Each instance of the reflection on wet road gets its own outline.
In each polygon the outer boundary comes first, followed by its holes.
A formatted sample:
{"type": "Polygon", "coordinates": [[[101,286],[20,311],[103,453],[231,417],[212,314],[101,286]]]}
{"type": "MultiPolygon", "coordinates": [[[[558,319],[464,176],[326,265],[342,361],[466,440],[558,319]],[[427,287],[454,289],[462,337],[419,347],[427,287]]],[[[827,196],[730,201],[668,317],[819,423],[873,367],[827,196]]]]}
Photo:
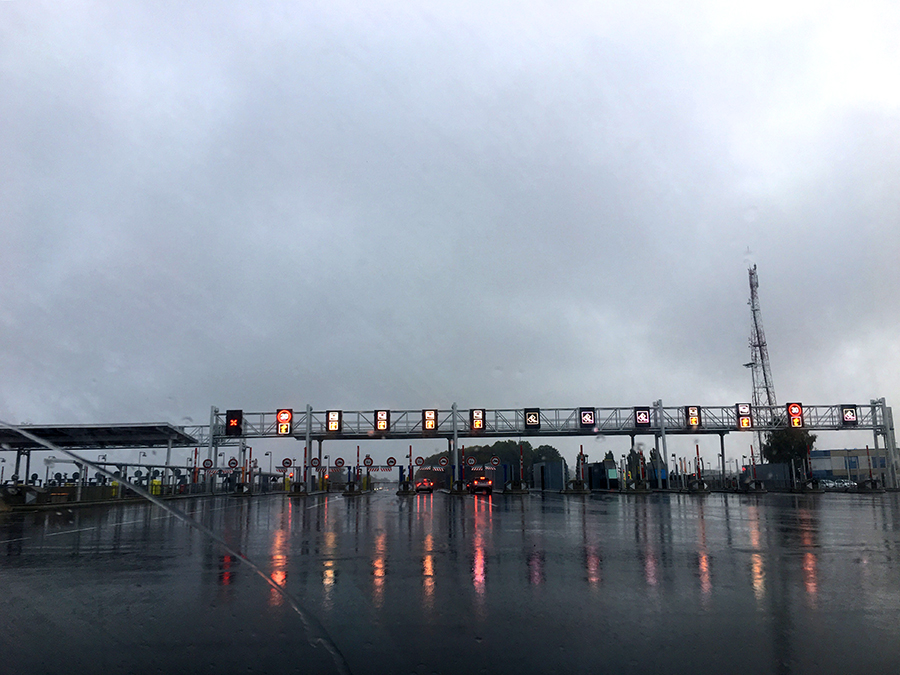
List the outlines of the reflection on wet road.
{"type": "MultiPolygon", "coordinates": [[[[555,495],[454,497],[440,493],[404,498],[380,492],[359,498],[267,496],[250,500],[221,497],[182,502],[181,506],[251,558],[324,624],[355,673],[558,672],[737,672],[742,673],[897,672],[900,604],[900,495],[595,495],[580,497],[555,495]]],[[[10,672],[158,673],[335,672],[327,653],[307,644],[302,623],[282,596],[212,542],[154,505],[117,505],[109,508],[5,515],[0,518],[0,578],[7,626],[0,647],[10,672]]]]}

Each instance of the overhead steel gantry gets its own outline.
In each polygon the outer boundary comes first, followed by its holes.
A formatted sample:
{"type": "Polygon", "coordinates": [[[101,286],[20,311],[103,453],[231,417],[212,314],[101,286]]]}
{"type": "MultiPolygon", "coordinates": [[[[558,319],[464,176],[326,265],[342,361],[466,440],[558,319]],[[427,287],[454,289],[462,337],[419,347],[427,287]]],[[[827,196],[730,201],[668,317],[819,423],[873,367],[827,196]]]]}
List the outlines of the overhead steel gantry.
{"type": "Polygon", "coordinates": [[[651,406],[506,409],[458,409],[456,403],[449,409],[347,411],[335,410],[314,411],[309,405],[304,412],[287,409],[261,412],[225,411],[212,407],[209,426],[186,427],[185,431],[208,447],[208,459],[217,460],[216,446],[244,444],[247,439],[289,437],[305,441],[303,468],[307,467],[312,454],[312,441],[317,441],[320,462],[322,442],[327,440],[416,439],[440,438],[447,439],[455,467],[459,465],[459,439],[609,435],[631,436],[652,435],[662,444],[662,456],[667,458],[666,435],[717,434],[720,438],[720,451],[723,474],[725,469],[724,435],[737,431],[768,432],[788,427],[803,428],[811,431],[868,430],[873,432],[875,449],[885,448],[892,487],[899,487],[900,465],[891,410],[882,398],[863,404],[815,405],[755,406],[747,402],[726,406],[664,406],[660,399],[651,406]]]}
{"type": "MultiPolygon", "coordinates": [[[[449,410],[312,411],[291,411],[290,427],[280,429],[276,411],[241,412],[240,433],[227,434],[227,414],[214,407],[211,417],[213,433],[211,439],[208,425],[185,427],[185,431],[205,445],[211,440],[217,445],[235,445],[242,439],[289,437],[314,440],[368,440],[381,438],[404,439],[478,437],[522,437],[610,435],[632,436],[664,434],[724,434],[740,431],[772,431],[792,425],[787,406],[751,406],[747,403],[728,406],[661,406],[654,406],[458,410],[455,405],[449,410]],[[428,414],[433,415],[433,427],[426,427],[428,414]]],[[[801,406],[798,426],[813,431],[846,430],[871,430],[882,436],[894,432],[889,409],[881,399],[867,404],[801,406]]]]}

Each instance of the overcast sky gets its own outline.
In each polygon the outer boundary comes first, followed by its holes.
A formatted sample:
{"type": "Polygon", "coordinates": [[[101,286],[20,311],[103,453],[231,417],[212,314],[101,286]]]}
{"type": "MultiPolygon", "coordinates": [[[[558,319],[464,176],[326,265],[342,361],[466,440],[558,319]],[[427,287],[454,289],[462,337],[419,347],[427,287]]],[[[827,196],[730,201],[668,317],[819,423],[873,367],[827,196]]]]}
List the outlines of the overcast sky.
{"type": "Polygon", "coordinates": [[[720,405],[751,399],[748,263],[758,264],[762,310],[778,403],[900,402],[900,40],[900,10],[894,2],[610,2],[264,2],[0,2],[0,419],[37,423],[151,422],[206,423],[210,406],[258,411],[283,407],[347,410],[543,406],[720,405]]]}

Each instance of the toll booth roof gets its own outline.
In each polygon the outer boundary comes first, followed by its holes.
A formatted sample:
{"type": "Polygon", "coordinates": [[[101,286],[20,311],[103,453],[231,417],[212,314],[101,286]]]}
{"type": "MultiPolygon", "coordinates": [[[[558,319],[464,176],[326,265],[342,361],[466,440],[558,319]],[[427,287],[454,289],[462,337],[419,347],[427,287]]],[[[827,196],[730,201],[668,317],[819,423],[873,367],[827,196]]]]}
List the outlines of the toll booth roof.
{"type": "MultiPolygon", "coordinates": [[[[167,446],[171,440],[173,447],[185,447],[199,444],[197,439],[187,433],[181,428],[165,423],[138,423],[140,424],[86,425],[21,425],[20,428],[42,439],[61,447],[95,449],[152,447],[167,446]]],[[[13,429],[0,428],[0,448],[14,450],[32,450],[45,447],[23,436],[13,429]]]]}

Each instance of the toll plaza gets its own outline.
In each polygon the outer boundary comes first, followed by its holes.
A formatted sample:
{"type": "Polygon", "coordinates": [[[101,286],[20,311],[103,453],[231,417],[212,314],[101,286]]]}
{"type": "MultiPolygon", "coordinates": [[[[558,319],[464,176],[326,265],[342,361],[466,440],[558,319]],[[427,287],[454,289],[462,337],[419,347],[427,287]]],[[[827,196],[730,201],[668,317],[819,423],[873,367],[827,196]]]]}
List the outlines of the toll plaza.
{"type": "MultiPolygon", "coordinates": [[[[309,470],[314,459],[323,465],[323,443],[336,440],[419,439],[443,439],[447,444],[451,485],[461,480],[464,468],[460,456],[461,441],[472,443],[472,439],[583,436],[628,436],[633,448],[637,438],[649,436],[665,467],[650,465],[648,474],[659,489],[668,483],[669,474],[685,474],[676,467],[668,468],[667,435],[715,435],[719,437],[719,470],[722,476],[726,474],[725,435],[747,431],[761,439],[764,434],[784,428],[803,428],[812,431],[871,431],[876,452],[881,449],[887,457],[885,476],[889,487],[897,489],[900,466],[891,409],[882,397],[863,404],[804,405],[796,401],[783,406],[763,406],[740,402],[725,406],[682,405],[665,407],[661,399],[648,406],[498,409],[477,408],[461,409],[454,403],[450,409],[386,410],[351,411],[336,409],[315,411],[310,405],[303,412],[290,409],[260,412],[211,409],[209,425],[189,428],[190,433],[208,448],[208,457],[213,457],[218,446],[239,443],[242,439],[288,437],[304,443],[301,471],[304,491],[316,485],[309,470]]],[[[529,477],[522,475],[518,479],[524,483],[529,477]]]]}
{"type": "MultiPolygon", "coordinates": [[[[664,405],[660,399],[649,406],[497,409],[473,408],[402,410],[376,409],[364,411],[279,409],[257,412],[211,407],[209,425],[136,424],[0,427],[0,447],[8,453],[16,452],[14,462],[0,457],[0,473],[12,467],[8,481],[1,476],[3,503],[19,505],[57,500],[73,502],[124,497],[128,487],[119,488],[117,477],[145,487],[153,494],[170,496],[221,491],[250,494],[280,489],[306,495],[341,485],[353,496],[371,488],[371,473],[402,469],[401,483],[412,481],[417,470],[442,473],[435,482],[460,495],[467,492],[464,446],[484,439],[592,436],[630,436],[632,448],[640,437],[652,437],[656,460],[631,468],[625,463],[599,467],[579,455],[575,483],[562,476],[562,490],[572,493],[601,489],[645,488],[650,489],[702,489],[709,484],[701,478],[699,457],[696,471],[677,461],[668,462],[667,435],[718,435],[720,442],[720,467],[707,467],[707,476],[719,472],[721,488],[726,486],[725,435],[736,433],[763,434],[785,428],[801,428],[817,431],[871,431],[874,456],[882,458],[881,479],[889,489],[898,489],[898,456],[891,410],[881,398],[865,404],[756,406],[744,402],[726,406],[664,405]],[[407,440],[442,439],[448,447],[438,466],[425,467],[410,445],[408,453],[376,465],[369,455],[344,458],[323,454],[323,444],[333,441],[369,441],[389,438],[407,440]],[[247,441],[262,438],[282,438],[303,443],[303,451],[275,471],[264,472],[247,441]],[[108,451],[99,465],[111,475],[88,474],[89,468],[65,456],[45,458],[44,478],[31,465],[31,452],[48,450],[41,441],[76,452],[90,449],[108,451]],[[114,452],[139,448],[165,450],[164,462],[117,462],[114,452]],[[186,461],[172,460],[173,450],[190,448],[186,461]],[[230,447],[234,455],[224,461],[230,447]]],[[[526,493],[530,484],[547,489],[560,487],[555,467],[538,467],[542,474],[525,476],[521,463],[490,467],[507,494],[526,493]]],[[[415,494],[411,485],[406,484],[406,493],[415,494]]]]}

